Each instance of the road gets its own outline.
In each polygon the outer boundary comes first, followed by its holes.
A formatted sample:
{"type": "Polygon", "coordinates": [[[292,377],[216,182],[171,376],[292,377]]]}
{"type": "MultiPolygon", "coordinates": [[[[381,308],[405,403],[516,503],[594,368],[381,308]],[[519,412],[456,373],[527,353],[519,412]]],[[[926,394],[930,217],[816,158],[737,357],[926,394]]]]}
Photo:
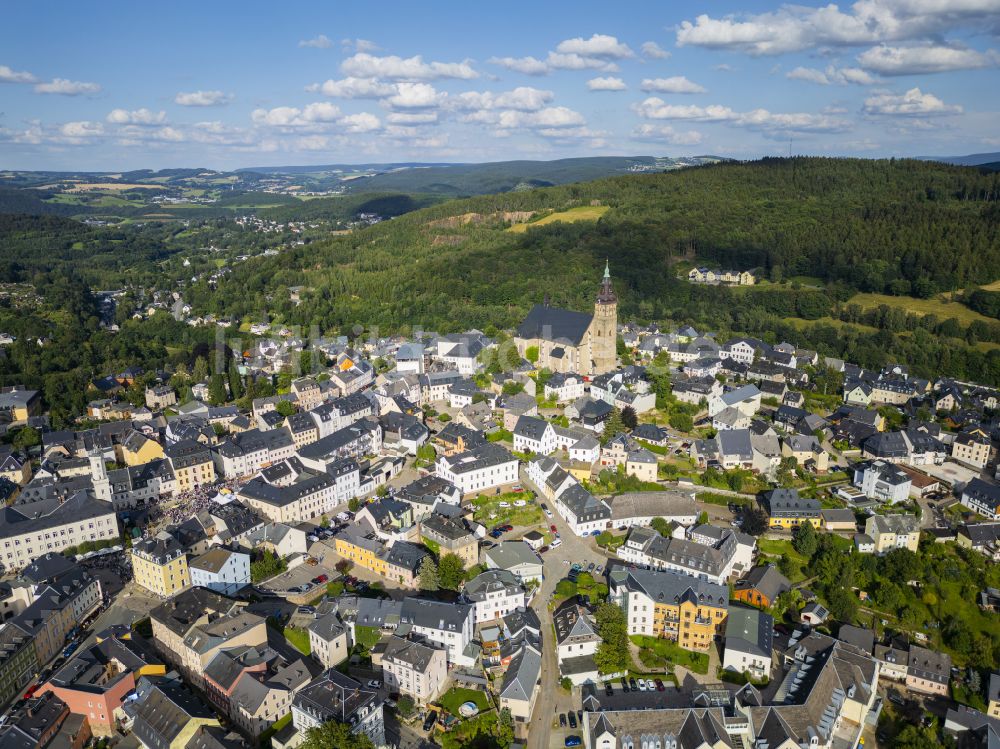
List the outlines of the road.
{"type": "MultiPolygon", "coordinates": [[[[607,565],[608,558],[592,539],[586,539],[576,536],[565,522],[556,512],[547,523],[556,525],[563,543],[544,554],[545,577],[531,604],[539,617],[543,642],[542,651],[541,686],[529,727],[527,739],[527,749],[549,749],[553,720],[558,713],[580,708],[578,696],[566,693],[559,685],[560,678],[554,640],[554,626],[549,602],[559,581],[567,576],[571,563],[607,565]]],[[[545,499],[539,489],[530,480],[522,467],[521,476],[522,485],[537,493],[539,502],[544,502],[551,507],[553,503],[545,499]]]]}

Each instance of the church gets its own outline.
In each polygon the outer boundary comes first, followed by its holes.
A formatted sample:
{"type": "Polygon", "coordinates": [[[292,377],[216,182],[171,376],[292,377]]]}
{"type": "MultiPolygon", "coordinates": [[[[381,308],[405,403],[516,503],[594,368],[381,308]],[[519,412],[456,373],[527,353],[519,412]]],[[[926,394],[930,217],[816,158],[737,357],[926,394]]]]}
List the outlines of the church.
{"type": "Polygon", "coordinates": [[[617,316],[617,297],[612,286],[609,267],[606,263],[604,276],[598,291],[593,315],[549,306],[547,301],[543,304],[534,306],[517,330],[515,341],[519,353],[523,357],[529,347],[538,347],[537,368],[546,368],[554,372],[572,372],[584,375],[598,375],[614,370],[616,366],[617,316]]]}

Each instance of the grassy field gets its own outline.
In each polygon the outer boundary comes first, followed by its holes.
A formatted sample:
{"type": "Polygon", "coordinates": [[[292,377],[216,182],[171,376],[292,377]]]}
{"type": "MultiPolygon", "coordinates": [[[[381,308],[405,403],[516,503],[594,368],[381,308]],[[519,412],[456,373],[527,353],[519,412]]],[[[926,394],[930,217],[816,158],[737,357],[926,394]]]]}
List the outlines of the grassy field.
{"type": "Polygon", "coordinates": [[[558,222],[596,221],[609,210],[609,206],[582,206],[546,215],[542,218],[532,222],[513,225],[507,230],[516,233],[524,233],[528,228],[558,222]]]}
{"type": "Polygon", "coordinates": [[[806,576],[802,568],[807,563],[807,559],[795,551],[790,540],[784,539],[768,539],[760,538],[757,542],[760,555],[778,557],[787,557],[792,564],[790,572],[787,576],[790,581],[794,583],[804,580],[806,576]]]}
{"type": "MultiPolygon", "coordinates": [[[[700,674],[707,674],[709,667],[709,656],[704,653],[699,653],[685,649],[667,639],[638,635],[633,635],[629,639],[642,650],[650,650],[658,656],[672,664],[683,667],[700,674]]],[[[652,667],[650,663],[645,665],[652,667]]]]}
{"type": "Polygon", "coordinates": [[[518,493],[509,493],[496,496],[481,495],[472,500],[475,520],[486,525],[509,524],[516,526],[530,526],[543,522],[544,516],[532,492],[525,491],[518,493]],[[520,500],[526,501],[527,505],[520,507],[515,507],[514,502],[520,500]],[[507,503],[509,507],[500,507],[501,502],[507,503]]]}
{"type": "Polygon", "coordinates": [[[443,707],[455,716],[459,716],[458,708],[464,703],[470,701],[474,702],[481,712],[490,707],[487,695],[482,691],[458,687],[453,687],[444,694],[439,701],[443,707]]]}
{"type": "Polygon", "coordinates": [[[308,632],[306,630],[292,627],[285,627],[283,631],[285,637],[287,641],[304,655],[309,655],[311,652],[311,646],[308,632]]]}
{"type": "Polygon", "coordinates": [[[963,325],[967,325],[975,321],[990,323],[991,319],[973,310],[958,302],[946,301],[940,298],[922,299],[867,293],[858,293],[849,300],[848,304],[857,304],[866,309],[872,309],[884,304],[891,307],[897,307],[907,312],[922,316],[929,314],[934,314],[941,320],[955,318],[963,325]]]}

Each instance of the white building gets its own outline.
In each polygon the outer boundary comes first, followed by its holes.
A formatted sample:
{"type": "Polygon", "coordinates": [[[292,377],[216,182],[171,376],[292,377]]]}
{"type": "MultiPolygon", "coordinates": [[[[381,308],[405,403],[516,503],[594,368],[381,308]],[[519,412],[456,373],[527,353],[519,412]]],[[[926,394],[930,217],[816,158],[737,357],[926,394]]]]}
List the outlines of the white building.
{"type": "Polygon", "coordinates": [[[853,484],[861,490],[868,498],[887,503],[893,504],[907,501],[909,496],[912,483],[909,475],[893,464],[882,460],[876,460],[861,464],[855,467],[853,484]]]}
{"type": "Polygon", "coordinates": [[[447,650],[447,663],[462,666],[474,666],[478,654],[471,646],[474,628],[475,608],[472,604],[443,602],[411,597],[403,600],[400,612],[400,627],[408,626],[410,632],[421,635],[429,641],[447,650]]]}
{"type": "Polygon", "coordinates": [[[205,553],[191,560],[189,564],[192,586],[208,588],[223,595],[232,596],[244,587],[250,584],[250,558],[248,554],[232,551],[222,547],[214,547],[205,553]]]}
{"type": "Polygon", "coordinates": [[[449,481],[461,490],[464,495],[486,491],[503,486],[518,483],[518,459],[503,447],[495,443],[488,443],[482,446],[456,455],[439,457],[436,467],[437,476],[449,481]]]}
{"type": "Polygon", "coordinates": [[[773,617],[754,608],[735,606],[730,608],[726,621],[723,669],[741,673],[745,672],[758,679],[769,675],[772,661],[773,617]]]}
{"type": "Polygon", "coordinates": [[[419,703],[424,703],[434,700],[442,690],[448,678],[446,650],[417,638],[405,638],[393,635],[386,644],[382,657],[383,680],[390,693],[408,694],[419,703]]]}
{"type": "Polygon", "coordinates": [[[547,455],[553,452],[556,448],[556,433],[552,424],[539,418],[526,415],[521,415],[518,420],[513,431],[513,449],[518,452],[528,452],[547,455]]]}
{"type": "Polygon", "coordinates": [[[465,584],[463,592],[464,598],[475,605],[475,623],[477,624],[501,618],[520,608],[524,608],[527,603],[525,592],[520,580],[513,572],[502,569],[488,569],[465,584]]]}

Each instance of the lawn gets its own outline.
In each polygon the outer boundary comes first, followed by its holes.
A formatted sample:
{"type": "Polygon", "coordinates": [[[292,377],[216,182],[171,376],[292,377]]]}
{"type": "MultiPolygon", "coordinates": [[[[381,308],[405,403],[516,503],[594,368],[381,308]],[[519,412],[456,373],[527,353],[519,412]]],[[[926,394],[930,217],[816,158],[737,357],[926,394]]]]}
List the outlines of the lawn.
{"type": "Polygon", "coordinates": [[[516,233],[524,233],[528,228],[558,222],[596,221],[600,218],[609,210],[609,206],[583,206],[549,214],[535,221],[513,225],[507,230],[516,233]]]}
{"type": "MultiPolygon", "coordinates": [[[[683,667],[700,674],[707,674],[709,666],[709,656],[705,653],[700,653],[684,649],[675,643],[667,639],[638,635],[633,635],[629,639],[643,650],[651,651],[657,656],[674,665],[683,667]]],[[[650,666],[653,664],[644,662],[645,665],[650,666]]]]}
{"type": "Polygon", "coordinates": [[[897,307],[920,316],[934,314],[941,320],[955,318],[964,326],[976,321],[992,323],[992,319],[981,314],[958,302],[944,300],[940,298],[921,299],[905,296],[894,296],[870,293],[858,293],[849,299],[848,304],[857,304],[866,309],[872,309],[884,304],[891,307],[897,307]]]}
{"type": "Polygon", "coordinates": [[[535,495],[528,490],[523,492],[489,496],[481,495],[472,500],[475,520],[486,525],[508,524],[516,526],[531,526],[544,522],[544,516],[535,499],[535,495]],[[528,503],[522,507],[515,507],[513,502],[523,500],[528,503]],[[506,502],[509,507],[500,507],[500,502],[506,502]]]}
{"type": "Polygon", "coordinates": [[[481,712],[488,709],[490,706],[489,700],[485,692],[461,687],[452,687],[440,698],[439,702],[447,711],[456,716],[459,716],[458,707],[466,702],[471,701],[475,703],[481,712]]]}
{"type": "Polygon", "coordinates": [[[786,575],[792,583],[800,582],[807,577],[802,568],[807,563],[807,559],[793,549],[791,540],[785,539],[772,539],[758,538],[757,543],[761,555],[788,558],[790,566],[786,575]]]}
{"type": "Polygon", "coordinates": [[[287,641],[304,655],[310,655],[311,651],[311,647],[308,632],[303,629],[291,627],[284,627],[283,633],[287,641]]]}
{"type": "Polygon", "coordinates": [[[355,634],[357,643],[363,647],[369,650],[377,644],[381,638],[381,631],[377,628],[360,625],[355,625],[355,634]]]}

